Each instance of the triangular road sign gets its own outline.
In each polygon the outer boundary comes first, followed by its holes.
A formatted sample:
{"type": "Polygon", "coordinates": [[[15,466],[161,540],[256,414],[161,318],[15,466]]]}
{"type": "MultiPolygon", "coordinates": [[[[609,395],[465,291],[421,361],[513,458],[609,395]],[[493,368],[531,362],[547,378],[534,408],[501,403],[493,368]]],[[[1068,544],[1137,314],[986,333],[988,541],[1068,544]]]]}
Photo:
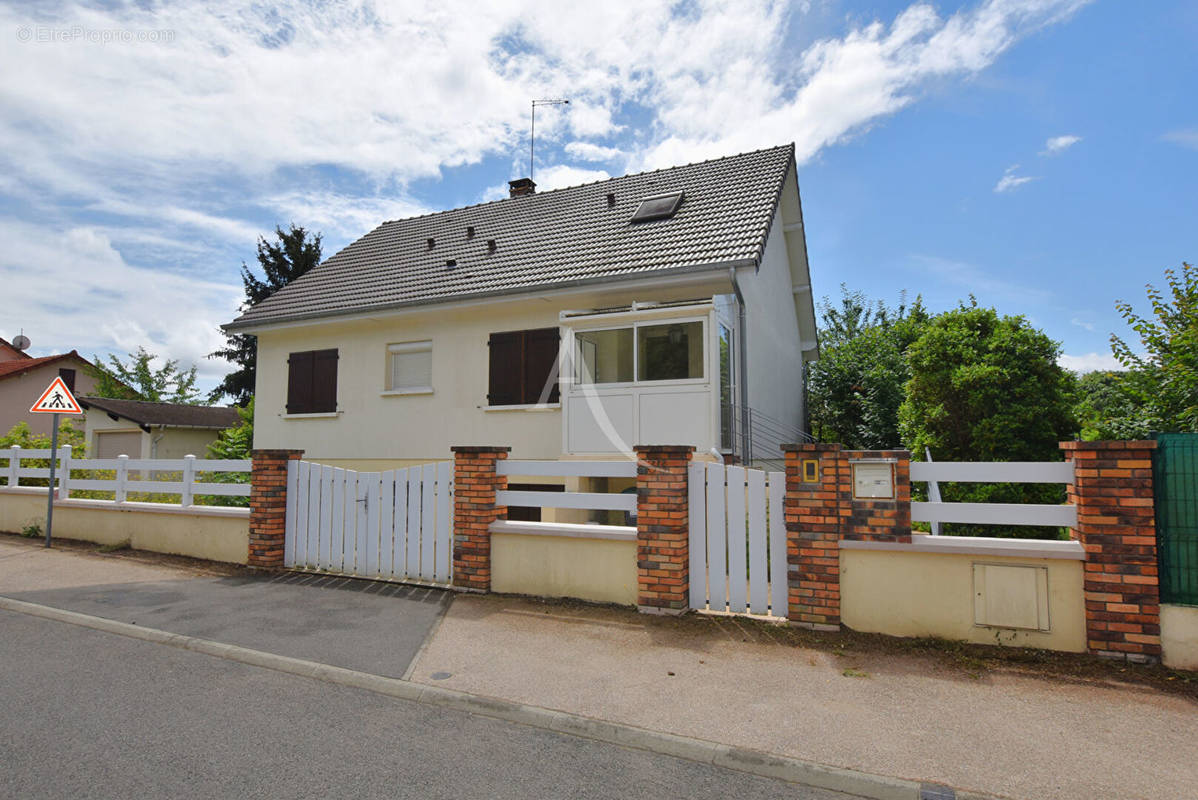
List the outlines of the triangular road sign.
{"type": "Polygon", "coordinates": [[[30,410],[31,413],[82,414],[84,413],[73,395],[64,382],[60,375],[49,386],[30,410]]]}

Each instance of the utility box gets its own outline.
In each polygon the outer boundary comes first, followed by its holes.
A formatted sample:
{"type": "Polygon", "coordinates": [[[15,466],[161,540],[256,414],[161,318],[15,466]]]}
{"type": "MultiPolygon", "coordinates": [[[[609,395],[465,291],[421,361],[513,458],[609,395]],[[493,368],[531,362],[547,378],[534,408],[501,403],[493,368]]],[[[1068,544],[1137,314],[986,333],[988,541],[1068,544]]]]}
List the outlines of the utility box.
{"type": "Polygon", "coordinates": [[[895,495],[894,488],[894,470],[892,461],[872,461],[863,460],[851,462],[853,479],[853,499],[893,499],[895,495]]]}
{"type": "Polygon", "coordinates": [[[994,627],[1046,631],[1050,630],[1048,591],[1048,571],[1046,567],[1003,564],[973,563],[973,576],[975,625],[994,627]]]}

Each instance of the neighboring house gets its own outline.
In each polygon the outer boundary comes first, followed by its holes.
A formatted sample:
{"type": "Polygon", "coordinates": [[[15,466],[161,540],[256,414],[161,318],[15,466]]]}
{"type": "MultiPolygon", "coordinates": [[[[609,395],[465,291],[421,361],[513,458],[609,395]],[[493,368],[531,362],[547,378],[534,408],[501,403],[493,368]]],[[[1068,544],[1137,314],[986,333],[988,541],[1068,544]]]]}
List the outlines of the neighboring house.
{"type": "Polygon", "coordinates": [[[208,445],[215,441],[220,431],[238,424],[239,418],[236,408],[216,407],[94,397],[78,397],[86,413],[84,429],[89,458],[114,458],[120,455],[138,458],[177,459],[189,454],[206,459],[208,445]]]}
{"type": "MultiPolygon", "coordinates": [[[[29,413],[29,409],[56,377],[62,377],[68,388],[76,395],[92,391],[97,383],[92,376],[92,364],[73,350],[65,354],[34,358],[12,347],[9,343],[0,338],[0,435],[6,433],[19,422],[27,422],[33,433],[50,435],[53,415],[29,413]]],[[[79,420],[77,416],[63,418],[79,420]]]]}
{"type": "Polygon", "coordinates": [[[793,145],[537,194],[531,179],[511,181],[511,198],[383,224],[225,326],[225,330],[257,336],[256,448],[300,448],[313,460],[365,469],[446,458],[454,444],[509,445],[517,458],[584,457],[626,452],[635,444],[691,444],[703,455],[715,449],[743,458],[751,430],[758,442],[752,458],[776,457],[776,444],[798,438],[805,422],[803,364],[819,354],[793,145]]]}

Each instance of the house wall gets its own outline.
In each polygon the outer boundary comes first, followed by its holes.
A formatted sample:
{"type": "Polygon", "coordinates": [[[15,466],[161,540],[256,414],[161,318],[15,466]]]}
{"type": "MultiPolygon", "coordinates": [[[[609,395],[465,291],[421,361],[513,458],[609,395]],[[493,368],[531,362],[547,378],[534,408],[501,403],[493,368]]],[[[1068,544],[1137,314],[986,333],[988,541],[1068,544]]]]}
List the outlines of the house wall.
{"type": "MultiPolygon", "coordinates": [[[[748,388],[747,403],[749,407],[798,430],[802,425],[803,363],[799,340],[799,327],[792,288],[792,277],[783,228],[783,215],[780,207],[774,219],[759,270],[740,269],[737,275],[746,304],[748,388]]],[[[783,191],[793,191],[793,185],[783,191]]]]}
{"type": "MultiPolygon", "coordinates": [[[[76,369],[75,392],[76,397],[88,394],[94,390],[95,380],[85,372],[87,362],[73,357],[35,367],[27,372],[9,376],[0,380],[0,435],[7,433],[17,422],[26,421],[35,434],[51,434],[52,414],[29,414],[29,408],[37,401],[41,394],[58,375],[58,369],[63,368],[76,369]]],[[[61,420],[74,419],[78,428],[82,428],[82,416],[62,416],[61,420]]]]}
{"type": "Polygon", "coordinates": [[[181,458],[187,455],[193,455],[200,459],[208,458],[207,446],[217,439],[219,431],[213,430],[178,428],[168,428],[162,431],[153,427],[151,437],[151,458],[164,459],[172,459],[181,458]]]}
{"type": "Polygon", "coordinates": [[[84,421],[85,440],[87,444],[87,458],[101,458],[99,440],[101,434],[128,434],[135,433],[139,435],[138,451],[124,453],[131,458],[149,458],[150,437],[135,423],[123,418],[111,419],[106,412],[92,407],[86,413],[84,421]]]}
{"type": "Polygon", "coordinates": [[[494,332],[558,326],[560,310],[629,304],[635,300],[678,300],[709,297],[730,290],[726,274],[705,273],[676,283],[646,284],[618,291],[562,293],[513,300],[493,299],[482,304],[430,307],[348,321],[259,330],[255,428],[255,448],[301,448],[308,459],[367,469],[446,459],[451,445],[483,443],[513,447],[512,458],[556,459],[563,453],[561,408],[557,404],[544,408],[488,408],[488,337],[494,332]],[[292,352],[338,347],[338,412],[326,415],[286,416],[287,355],[292,352]],[[433,394],[385,395],[387,344],[431,339],[433,394]]]}

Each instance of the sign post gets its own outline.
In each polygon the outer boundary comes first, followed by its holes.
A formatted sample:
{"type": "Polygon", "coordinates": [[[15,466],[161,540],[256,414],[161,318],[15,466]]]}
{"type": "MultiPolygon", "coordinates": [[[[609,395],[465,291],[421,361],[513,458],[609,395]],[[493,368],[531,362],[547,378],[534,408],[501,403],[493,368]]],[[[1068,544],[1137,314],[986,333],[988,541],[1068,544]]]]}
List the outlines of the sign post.
{"type": "Polygon", "coordinates": [[[59,414],[83,414],[82,410],[60,375],[50,384],[30,410],[31,413],[47,413],[52,415],[52,425],[46,525],[44,547],[51,548],[53,507],[55,494],[55,482],[58,453],[59,414]]]}

